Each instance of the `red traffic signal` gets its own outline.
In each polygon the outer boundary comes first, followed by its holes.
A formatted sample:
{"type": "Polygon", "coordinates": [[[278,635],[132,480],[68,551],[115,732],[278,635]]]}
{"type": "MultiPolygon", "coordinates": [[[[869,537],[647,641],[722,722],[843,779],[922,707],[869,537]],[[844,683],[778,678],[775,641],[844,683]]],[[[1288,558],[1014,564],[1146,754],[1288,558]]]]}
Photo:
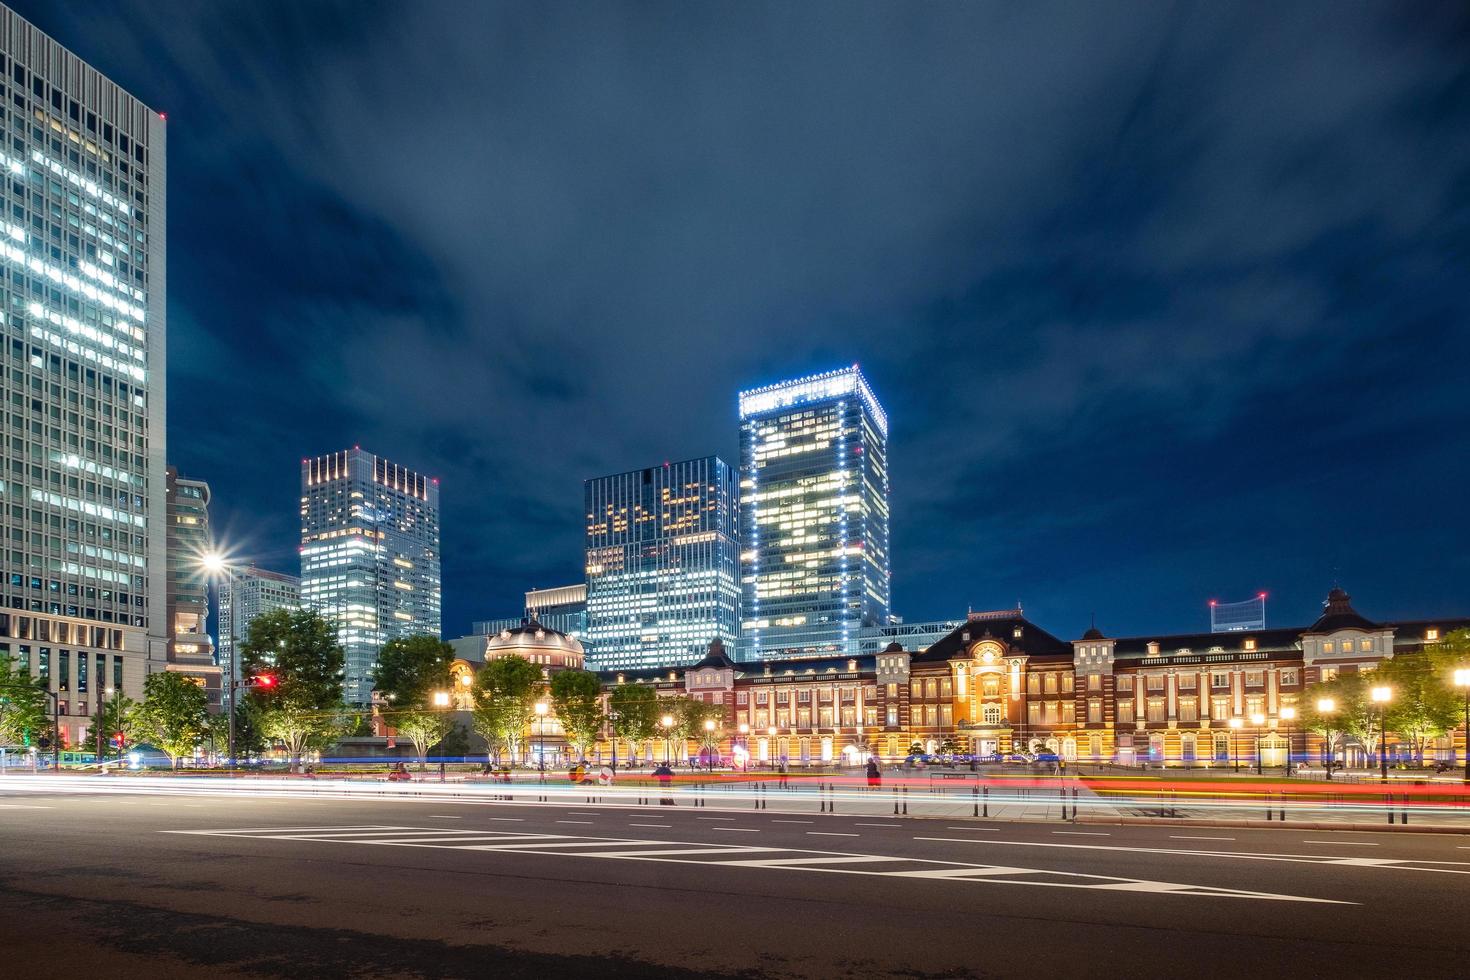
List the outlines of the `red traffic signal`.
{"type": "Polygon", "coordinates": [[[250,686],[257,689],[273,689],[277,684],[277,679],[275,675],[269,674],[263,674],[253,677],[250,686]]]}

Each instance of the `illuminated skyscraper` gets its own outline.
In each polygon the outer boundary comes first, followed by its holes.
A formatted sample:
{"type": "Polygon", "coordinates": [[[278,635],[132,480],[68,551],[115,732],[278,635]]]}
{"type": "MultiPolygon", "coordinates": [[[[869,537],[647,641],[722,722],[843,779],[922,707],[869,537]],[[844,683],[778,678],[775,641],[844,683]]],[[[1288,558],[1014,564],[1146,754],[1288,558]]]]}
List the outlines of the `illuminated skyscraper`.
{"type": "Polygon", "coordinates": [[[346,653],[345,697],[349,703],[366,703],[372,691],[371,672],[383,643],[397,637],[423,633],[439,637],[441,629],[439,482],[356,448],[302,461],[301,602],[335,621],[346,653]]]}
{"type": "Polygon", "coordinates": [[[885,625],[890,607],[889,520],[886,416],[857,366],[741,392],[741,572],[743,595],[741,649],[743,660],[830,652],[858,653],[860,628],[885,625]]]}
{"type": "Polygon", "coordinates": [[[208,631],[209,578],[204,566],[204,556],[213,551],[209,520],[210,489],[207,483],[179,476],[175,467],[166,468],[167,506],[167,581],[166,612],[169,625],[168,652],[169,669],[191,676],[206,688],[212,709],[221,705],[221,674],[214,657],[214,646],[208,631]]]}
{"type": "Polygon", "coordinates": [[[685,664],[699,660],[714,637],[733,644],[736,635],[740,597],[736,563],[737,493],[732,467],[712,456],[587,480],[584,487],[586,507],[587,661],[589,669],[628,668],[685,664]]]}
{"type": "Polygon", "coordinates": [[[165,124],[163,118],[13,12],[0,5],[0,95],[8,110],[0,122],[0,388],[6,411],[0,423],[0,534],[4,537],[0,581],[0,651],[58,695],[63,742],[87,744],[88,717],[109,687],[140,700],[145,674],[167,666],[165,428],[165,124]]]}

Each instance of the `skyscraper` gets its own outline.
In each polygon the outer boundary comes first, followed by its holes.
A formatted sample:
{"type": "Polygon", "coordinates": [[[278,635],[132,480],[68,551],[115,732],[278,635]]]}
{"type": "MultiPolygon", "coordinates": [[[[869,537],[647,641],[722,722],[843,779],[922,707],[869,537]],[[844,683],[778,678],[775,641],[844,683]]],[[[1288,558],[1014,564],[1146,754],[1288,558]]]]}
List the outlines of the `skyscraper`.
{"type": "Polygon", "coordinates": [[[92,710],[108,686],[140,699],[146,673],[164,668],[166,657],[165,331],[165,138],[163,118],[8,9],[0,6],[0,96],[9,112],[0,118],[0,205],[0,372],[0,398],[4,399],[0,461],[4,571],[0,581],[0,653],[8,654],[58,694],[63,742],[81,741],[92,710]]]}
{"type": "Polygon", "coordinates": [[[519,627],[529,618],[533,617],[543,625],[581,641],[586,648],[587,610],[587,589],[585,584],[527,590],[525,594],[524,611],[516,616],[472,623],[472,634],[483,636],[519,627]]]}
{"type": "Polygon", "coordinates": [[[367,452],[358,448],[302,461],[301,474],[301,584],[303,604],[336,621],[346,654],[345,698],[351,703],[366,703],[372,691],[371,673],[382,645],[393,638],[422,633],[439,637],[441,629],[441,599],[439,493],[438,482],[367,452]]]}
{"type": "Polygon", "coordinates": [[[209,578],[202,559],[213,550],[208,511],[210,492],[206,482],[180,477],[175,468],[169,465],[166,469],[167,510],[167,537],[166,616],[168,624],[168,661],[171,669],[195,678],[206,687],[212,708],[221,705],[221,677],[214,659],[214,646],[208,630],[209,578]]]}
{"type": "Polygon", "coordinates": [[[745,391],[738,396],[741,425],[741,497],[742,657],[752,659],[830,652],[857,653],[859,629],[886,624],[890,607],[889,517],[886,416],[857,365],[843,369],[745,391]]]}
{"type": "Polygon", "coordinates": [[[584,485],[586,508],[587,644],[589,669],[660,666],[692,662],[701,658],[713,638],[733,644],[738,625],[739,589],[736,574],[737,493],[732,468],[717,457],[710,456],[587,480],[584,485]]]}
{"type": "Polygon", "coordinates": [[[252,567],[232,570],[219,584],[218,596],[219,616],[219,664],[226,677],[230,676],[231,665],[237,647],[248,638],[250,625],[259,615],[279,609],[293,610],[301,607],[301,581],[299,577],[252,567]]]}

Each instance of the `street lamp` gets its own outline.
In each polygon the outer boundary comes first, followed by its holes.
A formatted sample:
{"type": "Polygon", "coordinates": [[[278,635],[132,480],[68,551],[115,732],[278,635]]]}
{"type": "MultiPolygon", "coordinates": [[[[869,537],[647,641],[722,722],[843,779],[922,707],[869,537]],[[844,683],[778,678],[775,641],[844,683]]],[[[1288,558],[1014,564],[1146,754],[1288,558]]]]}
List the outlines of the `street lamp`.
{"type": "Polygon", "coordinates": [[[1316,705],[1318,714],[1328,721],[1326,729],[1325,760],[1326,778],[1330,781],[1332,777],[1332,771],[1335,760],[1333,749],[1333,730],[1329,721],[1336,710],[1335,700],[1330,697],[1318,698],[1316,705]]]}
{"type": "Polygon", "coordinates": [[[238,606],[235,600],[234,567],[222,552],[212,551],[201,556],[198,563],[215,584],[217,606],[221,599],[219,579],[223,574],[229,591],[231,619],[230,626],[228,676],[222,682],[222,702],[227,702],[228,737],[227,752],[229,766],[232,771],[236,765],[236,700],[239,684],[239,655],[236,628],[238,617],[238,606]]]}
{"type": "Polygon", "coordinates": [[[1470,669],[1460,668],[1454,670],[1453,684],[1464,692],[1464,715],[1465,737],[1464,770],[1464,781],[1470,784],[1470,669]]]}
{"type": "Polygon", "coordinates": [[[1292,774],[1291,766],[1292,752],[1292,722],[1295,718],[1297,713],[1295,707],[1285,706],[1280,709],[1279,714],[1280,719],[1286,723],[1286,759],[1284,767],[1284,775],[1289,778],[1292,774]]]}
{"type": "Polygon", "coordinates": [[[713,770],[713,753],[714,747],[712,743],[713,733],[717,723],[712,719],[706,719],[704,723],[707,762],[708,771],[712,774],[713,770]]]}
{"type": "Polygon", "coordinates": [[[1386,744],[1386,706],[1392,696],[1392,688],[1385,686],[1376,686],[1371,689],[1371,699],[1379,707],[1379,749],[1381,781],[1387,784],[1388,778],[1386,744]]]}
{"type": "MultiPolygon", "coordinates": [[[[741,736],[741,742],[744,754],[743,763],[743,767],[744,771],[748,772],[749,753],[748,735],[750,730],[749,723],[739,723],[738,729],[741,736]]],[[[1470,766],[1470,753],[1467,753],[1467,766],[1470,766]]],[[[1470,733],[1470,728],[1467,728],[1467,733],[1470,733]]],[[[1467,738],[1470,738],[1470,734],[1467,734],[1467,738]]],[[[1466,697],[1470,697],[1469,693],[1466,697]]],[[[1466,704],[1470,704],[1469,700],[1466,704]]],[[[1470,711],[1469,707],[1466,711],[1470,711]]],[[[1469,774],[1466,778],[1470,778],[1469,774]]]]}
{"type": "Polygon", "coordinates": [[[1243,719],[1236,717],[1231,717],[1228,722],[1229,726],[1232,730],[1231,739],[1232,754],[1234,758],[1233,771],[1239,772],[1238,732],[1243,725],[1243,719]]]}
{"type": "Polygon", "coordinates": [[[768,740],[768,762],[773,771],[776,767],[776,746],[775,737],[778,730],[774,725],[767,728],[768,740]]]}
{"type": "Polygon", "coordinates": [[[1256,730],[1255,735],[1255,745],[1256,767],[1258,775],[1263,775],[1261,746],[1262,742],[1261,733],[1261,728],[1264,724],[1266,720],[1265,716],[1260,713],[1254,713],[1251,717],[1251,721],[1256,730]]]}
{"type": "Polygon", "coordinates": [[[660,724],[665,732],[665,765],[668,766],[670,762],[671,738],[671,730],[675,721],[672,715],[666,714],[660,718],[660,724]]]}
{"type": "Polygon", "coordinates": [[[543,701],[537,701],[534,706],[534,710],[538,723],[538,767],[541,773],[541,777],[544,781],[545,766],[544,749],[544,722],[549,710],[548,704],[543,701]]]}
{"type": "Polygon", "coordinates": [[[616,776],[617,766],[617,733],[616,724],[621,715],[615,710],[609,710],[606,714],[610,732],[612,749],[611,768],[613,775],[616,776]]]}

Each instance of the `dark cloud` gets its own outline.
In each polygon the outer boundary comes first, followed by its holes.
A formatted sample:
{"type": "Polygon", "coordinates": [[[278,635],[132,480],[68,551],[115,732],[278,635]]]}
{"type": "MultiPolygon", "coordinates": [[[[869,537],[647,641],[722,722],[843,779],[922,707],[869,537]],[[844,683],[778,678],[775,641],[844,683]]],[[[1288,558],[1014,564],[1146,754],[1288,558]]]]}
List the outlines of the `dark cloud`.
{"type": "Polygon", "coordinates": [[[213,484],[220,519],[266,564],[294,565],[298,458],[358,443],[444,480],[446,631],[516,608],[521,588],[574,580],[579,574],[581,479],[657,460],[736,450],[735,391],[778,377],[860,360],[893,418],[895,606],[912,620],[1021,601],[1043,622],[1079,633],[1093,609],[1108,629],[1197,626],[1205,599],[1272,589],[1278,619],[1305,619],[1333,577],[1350,586],[1371,614],[1463,612],[1467,536],[1461,514],[1470,405],[1459,377],[1470,347],[1464,277],[1470,180],[1470,18],[1452,6],[882,4],[119,3],[47,0],[16,7],[170,118],[171,458],[213,484]]]}

